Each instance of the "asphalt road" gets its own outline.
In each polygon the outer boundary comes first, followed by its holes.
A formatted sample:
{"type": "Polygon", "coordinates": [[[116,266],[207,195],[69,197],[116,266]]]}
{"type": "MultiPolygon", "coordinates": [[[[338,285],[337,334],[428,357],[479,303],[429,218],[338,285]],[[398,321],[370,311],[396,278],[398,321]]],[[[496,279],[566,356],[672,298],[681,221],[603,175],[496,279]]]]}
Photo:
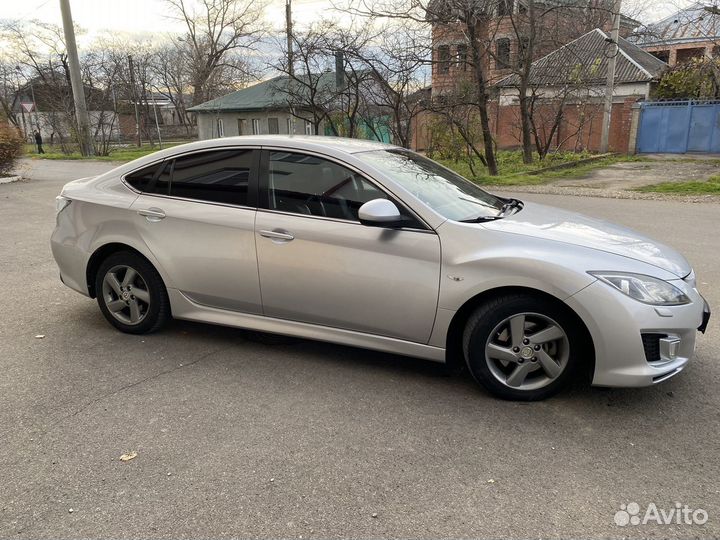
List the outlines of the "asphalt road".
{"type": "MultiPolygon", "coordinates": [[[[107,170],[108,164],[46,161],[28,163],[25,172],[33,180],[0,186],[0,451],[0,538],[115,537],[443,537],[720,537],[720,317],[713,318],[707,335],[699,338],[696,359],[681,375],[657,387],[631,390],[579,388],[542,403],[524,404],[496,401],[463,376],[447,376],[432,363],[304,340],[280,339],[233,329],[177,321],[162,333],[141,337],[119,334],[104,321],[95,303],[62,286],[47,243],[54,223],[54,197],[66,180],[107,170]],[[630,501],[671,511],[677,502],[709,513],[706,525],[614,525],[614,514],[630,501]],[[121,463],[120,455],[135,450],[137,458],[121,463]]],[[[720,314],[720,205],[521,195],[528,198],[624,223],[681,249],[696,267],[702,291],[720,314]]]]}

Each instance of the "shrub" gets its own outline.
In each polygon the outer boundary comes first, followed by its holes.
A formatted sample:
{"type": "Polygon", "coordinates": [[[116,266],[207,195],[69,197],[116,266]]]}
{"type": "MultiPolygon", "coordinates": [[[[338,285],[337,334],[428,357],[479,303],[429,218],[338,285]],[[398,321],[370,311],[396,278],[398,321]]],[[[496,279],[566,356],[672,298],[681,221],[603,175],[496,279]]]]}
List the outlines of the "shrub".
{"type": "Polygon", "coordinates": [[[13,168],[17,159],[22,155],[23,147],[23,140],[17,129],[8,125],[0,125],[0,177],[10,172],[13,168]]]}

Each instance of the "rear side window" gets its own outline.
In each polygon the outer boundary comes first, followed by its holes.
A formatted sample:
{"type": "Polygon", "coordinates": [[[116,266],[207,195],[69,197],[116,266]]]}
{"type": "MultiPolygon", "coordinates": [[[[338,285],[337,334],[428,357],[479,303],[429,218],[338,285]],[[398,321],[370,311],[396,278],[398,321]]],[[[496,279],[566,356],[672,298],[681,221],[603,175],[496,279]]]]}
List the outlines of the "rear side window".
{"type": "Polygon", "coordinates": [[[125,181],[137,190],[145,193],[169,195],[171,163],[172,162],[168,161],[145,168],[126,176],[125,181]]]}
{"type": "Polygon", "coordinates": [[[219,150],[193,154],[178,158],[174,162],[170,187],[170,195],[176,197],[246,206],[248,205],[248,192],[250,176],[254,165],[254,150],[219,150]]]}

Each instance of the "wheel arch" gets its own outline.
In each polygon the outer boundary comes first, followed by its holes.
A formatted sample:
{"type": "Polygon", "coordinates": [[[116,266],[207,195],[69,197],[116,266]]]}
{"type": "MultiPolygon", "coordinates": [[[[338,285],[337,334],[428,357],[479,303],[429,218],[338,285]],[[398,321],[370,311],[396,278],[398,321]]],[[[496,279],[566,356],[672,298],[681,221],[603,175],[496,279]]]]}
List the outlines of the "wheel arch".
{"type": "Polygon", "coordinates": [[[589,329],[581,317],[567,304],[557,297],[544,291],[528,287],[518,286],[505,286],[486,290],[470,298],[457,310],[450,323],[446,337],[446,363],[453,368],[457,369],[465,365],[462,349],[462,336],[468,319],[479,306],[497,297],[513,294],[523,294],[550,302],[567,313],[576,322],[578,330],[582,333],[583,343],[587,344],[585,352],[588,356],[586,365],[588,381],[591,381],[595,370],[595,344],[589,329]]]}
{"type": "Polygon", "coordinates": [[[86,282],[89,296],[96,299],[97,293],[95,290],[95,277],[99,267],[106,258],[115,253],[125,251],[131,252],[143,258],[159,272],[157,265],[144,254],[130,245],[119,242],[110,242],[97,248],[89,258],[86,268],[86,282]]]}

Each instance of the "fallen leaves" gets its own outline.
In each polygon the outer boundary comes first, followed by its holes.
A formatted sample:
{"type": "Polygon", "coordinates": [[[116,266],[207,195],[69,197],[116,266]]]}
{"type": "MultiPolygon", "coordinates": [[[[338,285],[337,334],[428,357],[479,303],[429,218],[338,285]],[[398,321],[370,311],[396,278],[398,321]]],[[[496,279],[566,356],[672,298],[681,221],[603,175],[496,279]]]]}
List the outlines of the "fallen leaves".
{"type": "Polygon", "coordinates": [[[133,452],[126,453],[121,455],[119,459],[119,460],[123,462],[127,462],[137,457],[137,455],[138,455],[136,451],[131,451],[133,452]]]}

